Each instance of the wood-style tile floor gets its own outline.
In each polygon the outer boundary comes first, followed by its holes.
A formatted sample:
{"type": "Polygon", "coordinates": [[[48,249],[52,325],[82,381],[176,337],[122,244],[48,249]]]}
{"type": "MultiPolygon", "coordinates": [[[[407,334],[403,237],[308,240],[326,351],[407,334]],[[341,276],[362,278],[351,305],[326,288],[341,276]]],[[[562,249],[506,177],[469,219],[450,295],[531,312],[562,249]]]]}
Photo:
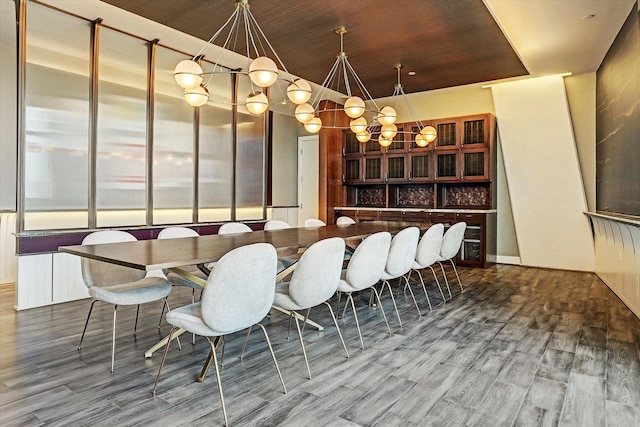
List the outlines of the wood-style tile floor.
{"type": "MultiPolygon", "coordinates": [[[[460,269],[465,291],[462,295],[453,285],[454,299],[428,312],[423,293],[416,291],[424,316],[419,318],[410,300],[402,292],[397,298],[404,327],[399,326],[387,294],[382,301],[394,334],[389,335],[377,307],[370,307],[368,292],[356,300],[366,349],[361,350],[350,310],[339,322],[351,356],[347,360],[325,307],[312,309],[312,317],[328,327],[322,333],[307,327],[305,337],[313,378],[308,379],[295,329],[287,340],[288,317],[276,312],[264,320],[289,392],[284,395],[260,332],[254,329],[243,361],[238,358],[244,336],[243,332],[227,338],[222,379],[230,424],[238,426],[512,426],[640,426],[640,322],[594,274],[499,265],[488,269],[460,269]]],[[[190,426],[223,424],[223,419],[213,370],[203,384],[195,381],[208,351],[208,343],[199,337],[195,346],[183,334],[181,351],[173,344],[155,397],[150,393],[163,352],[145,360],[144,351],[170,331],[165,321],[158,331],[159,303],[142,306],[137,338],[132,335],[134,307],[119,308],[115,374],[109,373],[112,306],[97,303],[80,353],[76,349],[89,306],[89,299],[19,312],[13,311],[13,285],[0,286],[0,426],[60,425],[123,426],[127,425],[190,426]]],[[[177,287],[169,298],[173,308],[190,302],[190,290],[177,287]]],[[[432,302],[439,302],[437,290],[431,286],[432,302]]]]}

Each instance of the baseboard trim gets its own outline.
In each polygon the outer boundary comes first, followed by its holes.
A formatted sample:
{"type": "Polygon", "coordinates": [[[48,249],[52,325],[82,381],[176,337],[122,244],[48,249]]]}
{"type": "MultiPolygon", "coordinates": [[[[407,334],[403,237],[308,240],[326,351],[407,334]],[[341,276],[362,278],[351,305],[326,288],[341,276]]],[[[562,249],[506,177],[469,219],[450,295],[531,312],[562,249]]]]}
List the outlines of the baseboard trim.
{"type": "Polygon", "coordinates": [[[520,257],[512,256],[505,256],[497,255],[496,258],[496,263],[501,264],[521,265],[521,259],[520,257]]]}

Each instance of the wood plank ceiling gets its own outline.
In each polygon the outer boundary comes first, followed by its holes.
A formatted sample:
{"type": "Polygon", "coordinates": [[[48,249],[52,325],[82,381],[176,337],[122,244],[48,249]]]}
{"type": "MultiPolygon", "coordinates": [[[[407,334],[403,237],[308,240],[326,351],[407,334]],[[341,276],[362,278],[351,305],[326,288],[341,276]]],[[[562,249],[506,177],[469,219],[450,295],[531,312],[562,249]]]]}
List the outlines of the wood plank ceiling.
{"type": "MultiPolygon", "coordinates": [[[[481,0],[333,0],[311,1],[289,0],[250,0],[250,6],[253,14],[277,53],[291,73],[317,83],[322,83],[340,50],[340,39],[334,30],[343,25],[349,30],[344,39],[344,49],[352,65],[374,98],[392,95],[396,77],[395,63],[404,65],[402,80],[406,93],[417,92],[525,75],[527,71],[484,4],[481,0]],[[416,76],[407,76],[408,71],[416,71],[416,76]]],[[[224,23],[233,11],[235,0],[103,0],[108,3],[207,41],[224,23]]],[[[239,54],[245,48],[240,44],[239,54]]]]}

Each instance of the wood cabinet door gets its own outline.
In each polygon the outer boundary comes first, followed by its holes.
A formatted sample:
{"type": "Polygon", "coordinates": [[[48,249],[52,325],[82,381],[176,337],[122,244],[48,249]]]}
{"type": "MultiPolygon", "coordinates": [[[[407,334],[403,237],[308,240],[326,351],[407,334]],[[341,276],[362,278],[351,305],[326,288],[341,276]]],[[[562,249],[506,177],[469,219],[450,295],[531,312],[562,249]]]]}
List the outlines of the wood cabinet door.
{"type": "Polygon", "coordinates": [[[362,183],[363,178],[362,169],[362,156],[352,155],[350,156],[345,156],[343,159],[343,182],[347,184],[355,184],[362,183]]]}
{"type": "Polygon", "coordinates": [[[412,182],[432,182],[434,178],[432,160],[434,156],[432,151],[415,151],[417,152],[412,152],[407,156],[408,160],[407,165],[409,171],[408,180],[412,182]]]}
{"type": "Polygon", "coordinates": [[[406,156],[403,154],[396,154],[394,155],[388,154],[384,156],[385,164],[385,182],[403,182],[407,180],[407,174],[406,156]]]}
{"type": "Polygon", "coordinates": [[[470,149],[467,145],[460,153],[460,180],[467,181],[486,181],[490,179],[489,150],[487,147],[474,147],[470,149]]]}

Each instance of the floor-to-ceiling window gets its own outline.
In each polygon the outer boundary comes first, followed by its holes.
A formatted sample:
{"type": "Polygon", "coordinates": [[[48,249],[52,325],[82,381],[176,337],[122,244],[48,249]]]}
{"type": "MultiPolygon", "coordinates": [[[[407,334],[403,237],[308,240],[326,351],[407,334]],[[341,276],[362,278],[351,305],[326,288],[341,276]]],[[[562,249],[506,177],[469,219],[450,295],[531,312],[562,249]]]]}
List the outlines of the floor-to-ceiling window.
{"type": "MultiPolygon", "coordinates": [[[[50,229],[144,226],[182,223],[264,219],[264,117],[237,110],[232,98],[234,93],[244,100],[247,89],[227,75],[218,83],[210,82],[209,90],[214,100],[196,110],[185,102],[172,74],[175,64],[189,56],[170,47],[122,32],[98,21],[94,23],[35,2],[28,2],[26,11],[25,102],[22,186],[22,231],[50,229]]],[[[203,69],[212,66],[203,60],[203,69]]]]}

